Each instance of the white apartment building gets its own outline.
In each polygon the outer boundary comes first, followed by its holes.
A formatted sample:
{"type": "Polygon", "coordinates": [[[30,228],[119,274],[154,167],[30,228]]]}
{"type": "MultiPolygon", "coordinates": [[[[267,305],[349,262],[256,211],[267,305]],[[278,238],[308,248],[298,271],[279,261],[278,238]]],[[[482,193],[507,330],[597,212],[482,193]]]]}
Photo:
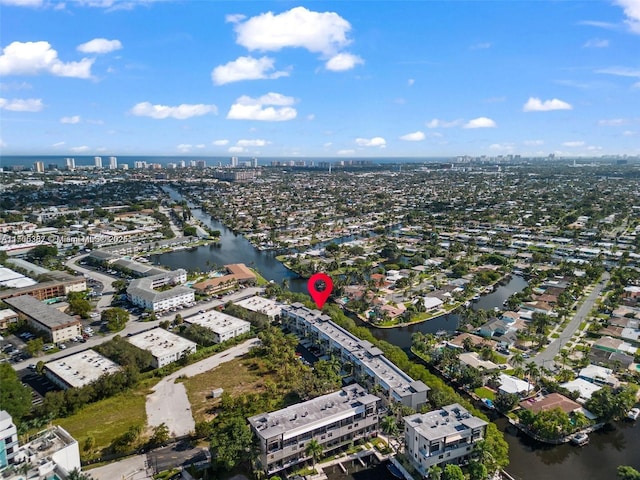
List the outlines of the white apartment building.
{"type": "Polygon", "coordinates": [[[432,466],[451,463],[458,464],[466,463],[473,451],[474,444],[485,438],[487,422],[470,414],[466,409],[457,403],[446,406],[441,409],[422,414],[416,414],[404,417],[405,429],[405,453],[415,467],[425,478],[432,466]]]}
{"type": "Polygon", "coordinates": [[[382,351],[369,342],[360,339],[331,321],[330,317],[317,310],[312,310],[305,307],[299,302],[282,308],[281,317],[283,324],[302,338],[309,341],[328,355],[332,355],[340,359],[343,364],[348,362],[352,364],[354,368],[353,376],[356,380],[379,385],[385,393],[385,398],[401,403],[412,408],[417,409],[427,401],[427,393],[429,389],[422,381],[415,381],[385,357],[382,351]]]}
{"type": "Polygon", "coordinates": [[[44,366],[44,375],[53,383],[64,389],[73,388],[79,388],[98,380],[101,376],[115,373],[121,369],[119,365],[93,350],[90,349],[48,362],[44,366]]]}
{"type": "Polygon", "coordinates": [[[250,331],[250,323],[241,319],[231,316],[216,310],[211,310],[204,313],[188,317],[184,319],[185,323],[199,325],[212,331],[215,335],[215,342],[220,343],[250,331]]]}
{"type": "Polygon", "coordinates": [[[94,159],[94,165],[96,169],[102,169],[102,157],[99,156],[95,156],[94,159]]]}
{"type": "Polygon", "coordinates": [[[367,392],[361,385],[353,384],[335,392],[273,412],[256,415],[247,419],[260,444],[259,463],[268,476],[311,459],[305,452],[306,445],[313,439],[321,445],[325,453],[342,447],[355,440],[377,436],[378,430],[379,410],[381,403],[380,398],[367,392]]]}
{"type": "Polygon", "coordinates": [[[4,410],[0,410],[0,471],[5,467],[12,463],[18,449],[18,440],[17,429],[10,414],[4,410]]]}
{"type": "Polygon", "coordinates": [[[153,364],[155,368],[160,368],[178,360],[183,356],[196,352],[196,343],[190,341],[184,338],[167,331],[161,328],[156,328],[151,330],[137,334],[127,338],[130,343],[139,348],[150,352],[154,359],[153,364]]]}
{"type": "Polygon", "coordinates": [[[184,269],[177,270],[163,273],[133,280],[127,289],[127,295],[131,302],[140,307],[146,309],[156,312],[164,311],[191,303],[195,301],[195,294],[193,290],[180,284],[186,282],[187,275],[184,269]],[[177,285],[170,289],[161,291],[155,290],[168,285],[177,285]]]}
{"type": "Polygon", "coordinates": [[[117,157],[113,156],[109,157],[109,169],[113,170],[117,169],[118,165],[117,157]]]}

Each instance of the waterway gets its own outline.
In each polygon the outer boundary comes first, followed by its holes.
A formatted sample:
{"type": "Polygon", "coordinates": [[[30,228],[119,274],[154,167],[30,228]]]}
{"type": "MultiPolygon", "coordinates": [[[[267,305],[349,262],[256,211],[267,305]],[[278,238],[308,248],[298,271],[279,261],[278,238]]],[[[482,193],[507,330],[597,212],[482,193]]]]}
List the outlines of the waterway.
{"type": "MultiPolygon", "coordinates": [[[[502,418],[497,418],[496,423],[503,432],[509,445],[511,465],[506,469],[516,480],[534,480],[560,478],[587,480],[615,480],[615,468],[619,465],[629,465],[640,470],[640,423],[621,422],[600,431],[590,434],[590,443],[583,447],[575,447],[570,444],[552,447],[540,444],[519,433],[502,418]]],[[[277,260],[272,252],[259,251],[246,240],[194,206],[191,213],[213,229],[221,230],[220,247],[206,246],[154,256],[153,263],[179,268],[207,270],[213,264],[244,263],[258,270],[266,279],[280,282],[286,277],[293,291],[306,292],[306,281],[287,269],[277,260]]],[[[371,329],[376,337],[406,349],[410,347],[412,334],[416,332],[435,333],[442,330],[453,331],[458,327],[459,315],[449,314],[430,321],[401,328],[387,329],[371,329]]],[[[474,303],[474,308],[490,309],[501,306],[509,295],[524,288],[527,280],[514,275],[508,282],[474,303]]],[[[182,197],[174,189],[167,189],[173,198],[178,200],[182,197]]],[[[381,478],[386,478],[385,472],[380,469],[381,478]]],[[[331,472],[340,478],[339,472],[331,472]]]]}

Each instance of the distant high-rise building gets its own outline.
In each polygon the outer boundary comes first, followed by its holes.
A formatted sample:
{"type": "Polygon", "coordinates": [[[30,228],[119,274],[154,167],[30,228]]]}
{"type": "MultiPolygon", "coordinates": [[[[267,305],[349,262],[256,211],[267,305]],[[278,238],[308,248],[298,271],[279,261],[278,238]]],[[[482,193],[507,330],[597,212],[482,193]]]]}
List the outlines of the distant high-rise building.
{"type": "Polygon", "coordinates": [[[197,165],[195,160],[190,160],[189,162],[189,166],[193,168],[195,168],[197,165]]]}
{"type": "Polygon", "coordinates": [[[253,168],[257,168],[258,164],[258,159],[254,157],[251,161],[251,165],[253,168]]]}
{"type": "Polygon", "coordinates": [[[74,171],[76,167],[75,164],[75,159],[73,158],[65,158],[66,169],[70,171],[74,171]]]}
{"type": "Polygon", "coordinates": [[[129,165],[127,164],[121,164],[120,167],[122,170],[127,170],[129,169],[129,165]]]}
{"type": "Polygon", "coordinates": [[[147,164],[146,161],[135,161],[134,164],[134,168],[137,169],[143,169],[147,168],[147,164]]]}
{"type": "Polygon", "coordinates": [[[167,169],[175,169],[177,168],[177,164],[172,162],[168,163],[167,164],[167,169]]]}
{"type": "Polygon", "coordinates": [[[204,160],[198,160],[196,166],[198,167],[196,168],[202,169],[206,168],[206,161],[204,160]]]}
{"type": "Polygon", "coordinates": [[[33,165],[33,171],[37,173],[44,173],[45,170],[44,163],[43,161],[35,161],[33,165]]]}
{"type": "Polygon", "coordinates": [[[112,156],[110,157],[109,158],[109,169],[113,170],[116,169],[117,169],[118,165],[117,158],[118,157],[112,156]]]}
{"type": "Polygon", "coordinates": [[[232,156],[230,160],[231,160],[231,166],[232,168],[236,168],[238,165],[238,157],[234,156],[232,156]]]}
{"type": "Polygon", "coordinates": [[[184,160],[180,160],[178,163],[179,168],[185,168],[186,166],[186,162],[184,160]]]}
{"type": "Polygon", "coordinates": [[[102,167],[102,157],[98,156],[95,156],[94,159],[94,164],[96,169],[101,169],[102,167]]]}

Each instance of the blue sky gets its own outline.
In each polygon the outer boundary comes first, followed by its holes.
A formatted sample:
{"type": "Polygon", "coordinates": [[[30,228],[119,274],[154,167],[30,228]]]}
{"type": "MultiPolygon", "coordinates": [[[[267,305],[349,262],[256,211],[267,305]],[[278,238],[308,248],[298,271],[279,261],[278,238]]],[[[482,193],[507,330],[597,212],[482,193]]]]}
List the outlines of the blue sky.
{"type": "Polygon", "coordinates": [[[369,156],[536,155],[597,156],[607,154],[640,155],[640,0],[581,1],[354,1],[324,2],[117,0],[0,0],[0,147],[3,154],[104,155],[303,156],[365,157],[369,156]]]}

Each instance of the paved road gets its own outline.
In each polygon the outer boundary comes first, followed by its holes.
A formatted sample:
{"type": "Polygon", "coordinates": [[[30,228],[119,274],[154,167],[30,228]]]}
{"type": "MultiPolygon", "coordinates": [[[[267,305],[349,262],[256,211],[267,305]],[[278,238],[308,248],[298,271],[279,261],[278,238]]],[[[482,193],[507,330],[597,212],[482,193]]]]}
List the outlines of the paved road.
{"type": "Polygon", "coordinates": [[[88,473],[96,480],[149,480],[153,478],[153,473],[152,468],[147,467],[147,455],[137,455],[122,460],[89,470],[84,469],[88,473]]]}
{"type": "Polygon", "coordinates": [[[596,285],[591,293],[578,309],[575,315],[557,339],[555,339],[541,352],[532,360],[536,365],[549,367],[555,357],[572,337],[582,322],[586,319],[593,307],[603,289],[610,278],[609,272],[605,272],[600,280],[596,285]]]}
{"type": "Polygon", "coordinates": [[[244,355],[254,346],[259,344],[259,340],[254,338],[246,341],[225,351],[183,368],[159,381],[152,393],[147,396],[146,406],[147,420],[148,426],[153,427],[165,423],[173,437],[187,435],[195,429],[195,424],[184,384],[180,382],[175,383],[176,379],[181,376],[191,377],[215,368],[219,365],[244,355]]]}
{"type": "Polygon", "coordinates": [[[103,309],[110,307],[115,291],[112,284],[120,278],[112,276],[86,268],[77,264],[77,262],[81,261],[89,255],[87,253],[79,256],[73,257],[65,262],[65,266],[77,272],[84,274],[86,277],[91,278],[103,284],[103,289],[102,296],[98,299],[97,308],[100,312],[103,309]]]}

